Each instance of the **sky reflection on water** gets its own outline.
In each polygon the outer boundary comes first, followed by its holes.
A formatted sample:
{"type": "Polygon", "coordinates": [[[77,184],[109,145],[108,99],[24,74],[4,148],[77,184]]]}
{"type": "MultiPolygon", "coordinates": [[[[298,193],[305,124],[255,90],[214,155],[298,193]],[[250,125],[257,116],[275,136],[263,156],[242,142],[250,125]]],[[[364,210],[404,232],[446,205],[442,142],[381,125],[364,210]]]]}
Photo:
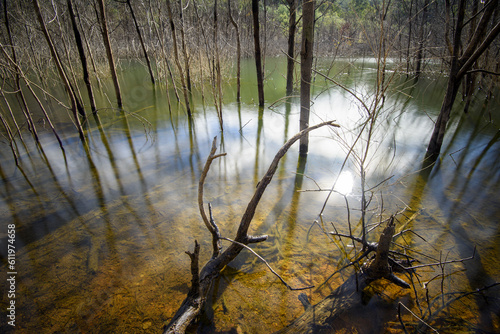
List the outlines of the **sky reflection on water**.
{"type": "MultiPolygon", "coordinates": [[[[182,253],[192,248],[196,238],[206,251],[211,245],[198,214],[196,200],[199,175],[214,136],[218,136],[218,149],[228,155],[215,161],[206,182],[205,201],[213,204],[215,217],[224,235],[231,236],[254,189],[280,146],[298,131],[298,107],[296,101],[261,110],[248,100],[241,105],[229,102],[223,107],[224,129],[222,133],[214,107],[194,96],[194,118],[188,121],[182,108],[169,111],[163,89],[151,89],[144,78],[122,86],[127,92],[127,113],[121,114],[112,109],[101,109],[98,120],[90,116],[86,124],[88,147],[83,146],[70,125],[62,133],[66,153],[61,151],[51,133],[42,132],[42,150],[27,140],[27,150],[21,149],[21,168],[16,168],[9,149],[2,143],[0,170],[2,176],[0,210],[5,224],[16,223],[19,272],[19,303],[20,331],[28,332],[39,327],[45,332],[99,329],[101,333],[112,329],[157,332],[182,300],[190,280],[188,258],[182,253]],[[142,324],[152,322],[145,331],[142,324]]],[[[370,217],[370,223],[378,221],[380,211],[386,216],[408,207],[420,215],[411,225],[428,243],[413,237],[411,242],[436,256],[444,252],[451,258],[469,257],[476,244],[479,261],[467,266],[468,272],[450,282],[450,290],[477,288],[499,280],[500,236],[498,225],[499,210],[500,152],[496,123],[486,123],[484,119],[498,103],[493,101],[479,113],[471,115],[460,114],[452,121],[441,159],[429,173],[418,173],[439,105],[440,81],[423,79],[418,85],[408,84],[388,96],[372,138],[372,144],[366,168],[368,189],[387,179],[377,191],[370,217]]],[[[359,218],[360,194],[360,170],[355,159],[344,160],[358,135],[360,121],[366,115],[346,92],[334,87],[318,96],[313,106],[310,124],[333,119],[340,125],[339,129],[323,128],[311,133],[308,159],[299,160],[296,146],[285,156],[258,209],[252,232],[270,234],[269,243],[256,247],[295,284],[320,282],[334,271],[341,256],[320,231],[312,226],[328,195],[322,190],[337,187],[321,217],[345,232],[347,228],[346,198],[352,210],[350,219],[354,224],[359,218]]],[[[221,278],[214,303],[216,327],[223,331],[238,327],[253,332],[278,330],[302,311],[295,295],[283,290],[271,275],[248,254],[242,254],[221,278]],[[262,303],[267,294],[271,304],[262,303]]],[[[481,315],[493,324],[498,323],[495,305],[488,308],[482,305],[481,315]]],[[[359,76],[350,88],[368,92],[371,83],[359,76]]],[[[311,297],[314,302],[320,300],[328,291],[319,291],[311,297]]],[[[281,87],[277,77],[273,83],[279,96],[281,87]]],[[[366,142],[364,136],[357,144],[358,152],[366,142]]],[[[7,254],[3,247],[0,252],[4,266],[7,254]]],[[[325,88],[317,83],[317,93],[325,88]]]]}

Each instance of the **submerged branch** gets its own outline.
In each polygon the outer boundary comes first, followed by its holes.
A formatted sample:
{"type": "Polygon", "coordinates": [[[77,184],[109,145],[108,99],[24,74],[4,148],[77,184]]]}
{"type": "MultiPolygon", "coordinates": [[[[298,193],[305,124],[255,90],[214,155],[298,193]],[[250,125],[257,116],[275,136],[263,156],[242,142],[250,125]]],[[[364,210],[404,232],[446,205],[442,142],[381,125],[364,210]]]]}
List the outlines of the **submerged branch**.
{"type": "Polygon", "coordinates": [[[439,333],[436,329],[431,326],[422,319],[419,317],[407,307],[402,303],[400,301],[398,304],[398,316],[401,324],[405,330],[406,333],[406,330],[404,324],[402,320],[401,313],[401,306],[404,308],[418,320],[429,328],[436,333],[439,333]]]}
{"type": "MultiPolygon", "coordinates": [[[[239,245],[247,249],[248,250],[262,261],[264,262],[264,263],[273,274],[278,277],[283,284],[290,290],[294,291],[310,289],[314,288],[314,286],[308,286],[304,287],[296,288],[291,287],[270,265],[267,261],[252,249],[246,245],[230,239],[225,237],[221,237],[222,240],[225,240],[239,245]]],[[[267,240],[267,236],[265,236],[266,238],[267,240]]],[[[265,239],[261,240],[264,241],[265,239]]]]}
{"type": "Polygon", "coordinates": [[[454,263],[467,261],[475,258],[476,247],[474,247],[473,254],[470,256],[471,257],[454,260],[440,261],[440,262],[425,264],[408,267],[403,267],[404,270],[409,270],[426,267],[435,266],[441,266],[444,264],[454,263]]]}

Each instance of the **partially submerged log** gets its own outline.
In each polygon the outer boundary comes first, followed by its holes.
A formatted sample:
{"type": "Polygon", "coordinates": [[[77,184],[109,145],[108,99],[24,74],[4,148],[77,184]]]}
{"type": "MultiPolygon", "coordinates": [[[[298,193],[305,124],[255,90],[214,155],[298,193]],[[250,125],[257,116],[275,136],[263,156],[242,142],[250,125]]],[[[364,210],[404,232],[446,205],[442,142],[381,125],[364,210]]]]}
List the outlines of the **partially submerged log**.
{"type": "Polygon", "coordinates": [[[389,263],[389,255],[390,247],[395,230],[394,216],[391,216],[387,225],[381,235],[376,250],[376,257],[363,265],[362,269],[365,274],[368,283],[377,279],[384,278],[404,288],[410,288],[409,284],[404,281],[395,275],[389,263]]]}
{"type": "Polygon", "coordinates": [[[235,258],[247,244],[261,242],[267,240],[267,235],[259,236],[252,236],[247,233],[255,213],[258,204],[260,200],[276,171],[280,160],[294,143],[309,132],[320,127],[326,126],[339,127],[332,121],[327,121],[303,130],[288,140],[276,154],[268,170],[258,184],[254,194],[247,207],[241,219],[237,233],[231,244],[226,250],[222,251],[220,244],[220,239],[229,240],[226,238],[222,238],[219,230],[212,216],[208,219],[203,207],[203,183],[212,161],[223,154],[215,155],[216,147],[216,138],[214,138],[211,151],[203,170],[199,185],[199,195],[198,199],[201,215],[206,226],[212,235],[213,253],[212,257],[199,272],[198,270],[199,247],[196,241],[194,253],[188,253],[191,259],[192,285],[187,297],[169,323],[164,329],[163,334],[184,333],[186,329],[200,313],[203,307],[212,284],[223,268],[235,258]]]}
{"type": "Polygon", "coordinates": [[[360,273],[351,276],[337,289],[317,304],[313,306],[304,302],[304,296],[301,296],[301,301],[306,307],[305,313],[295,320],[286,327],[276,333],[284,334],[289,333],[333,333],[339,330],[345,330],[344,326],[346,323],[344,317],[362,306],[363,302],[362,294],[367,285],[376,280],[384,278],[404,288],[410,287],[405,281],[395,276],[389,263],[389,251],[395,229],[394,226],[394,217],[391,217],[387,226],[381,234],[378,244],[370,244],[369,250],[376,251],[376,256],[364,264],[360,273]]]}

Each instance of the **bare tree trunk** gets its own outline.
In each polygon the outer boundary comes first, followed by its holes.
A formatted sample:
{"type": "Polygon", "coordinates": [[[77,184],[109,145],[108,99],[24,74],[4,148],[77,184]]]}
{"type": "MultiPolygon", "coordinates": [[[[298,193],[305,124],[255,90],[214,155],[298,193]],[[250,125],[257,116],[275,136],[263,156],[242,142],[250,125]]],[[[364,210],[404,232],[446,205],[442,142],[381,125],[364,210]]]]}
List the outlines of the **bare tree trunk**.
{"type": "Polygon", "coordinates": [[[447,123],[449,120],[453,105],[460,85],[460,81],[457,76],[457,71],[456,66],[452,66],[451,70],[450,68],[448,83],[444,99],[441,106],[440,113],[435,123],[435,126],[429,143],[427,149],[427,155],[431,156],[435,156],[439,155],[442,146],[447,125],[447,123]]]}
{"type": "Polygon", "coordinates": [[[420,75],[421,73],[423,54],[424,50],[425,34],[424,36],[425,30],[425,25],[427,21],[427,17],[429,2],[429,0],[425,0],[423,9],[422,10],[422,15],[420,28],[419,35],[419,44],[417,53],[416,64],[416,69],[415,73],[417,79],[420,75]]]}
{"type": "Polygon", "coordinates": [[[82,35],[85,42],[85,43],[90,61],[92,65],[93,71],[98,84],[98,87],[101,88],[101,84],[99,76],[94,58],[87,36],[86,36],[84,27],[78,11],[78,7],[75,7],[75,13],[79,23],[81,35],[82,35]]]}
{"type": "Polygon", "coordinates": [[[297,0],[287,0],[289,7],[289,22],[288,39],[287,62],[286,90],[286,95],[291,95],[293,91],[293,75],[294,71],[295,37],[297,24],[296,22],[297,0]]]}
{"type": "MultiPolygon", "coordinates": [[[[32,94],[39,106],[43,114],[45,119],[50,127],[58,142],[62,151],[64,151],[64,148],[62,142],[53,125],[48,114],[45,109],[43,105],[34,91],[31,86],[29,81],[24,74],[18,64],[16,64],[13,60],[7,53],[0,43],[0,47],[5,56],[12,64],[16,70],[25,82],[26,86],[32,94]]],[[[80,125],[78,115],[76,111],[76,107],[73,107],[73,113],[76,118],[77,126],[80,125]]],[[[84,139],[82,131],[80,134],[83,142],[84,139]]],[[[80,128],[81,130],[81,125],[80,128]]]]}
{"type": "MultiPolygon", "coordinates": [[[[409,75],[410,71],[410,51],[412,39],[412,30],[413,20],[409,19],[408,26],[409,24],[408,30],[409,28],[408,35],[408,39],[406,57],[406,68],[407,76],[409,75]]],[[[412,16],[413,2],[413,0],[410,1],[409,15],[410,19],[412,16]]]]}
{"type": "MultiPolygon", "coordinates": [[[[21,130],[17,122],[11,107],[2,87],[0,87],[0,95],[3,99],[6,106],[8,110],[8,112],[16,129],[16,134],[17,132],[18,133],[21,140],[24,144],[24,140],[21,133],[21,130]]],[[[11,129],[8,123],[6,123],[6,129],[9,133],[9,137],[12,137],[12,141],[14,139],[15,135],[15,133],[12,133],[11,129]]],[[[3,46],[2,49],[3,51],[3,46]]]]}
{"type": "MultiPolygon", "coordinates": [[[[71,104],[71,108],[80,137],[82,141],[85,141],[85,138],[81,124],[78,114],[76,98],[72,89],[69,81],[65,73],[50,36],[43,19],[39,5],[38,0],[33,0],[34,9],[36,14],[42,30],[47,42],[53,59],[59,73],[61,79],[65,88],[70,99],[71,104]]],[[[60,141],[61,149],[63,144],[60,141]]],[[[28,83],[28,81],[25,82],[28,83]]]]}
{"type": "Polygon", "coordinates": [[[72,26],[79,55],[82,66],[83,74],[83,79],[85,83],[87,90],[92,112],[95,114],[97,111],[91,83],[88,70],[87,61],[81,37],[76,21],[75,13],[74,13],[72,1],[71,0],[67,0],[67,4],[71,20],[72,26]]]}
{"type": "MultiPolygon", "coordinates": [[[[62,26],[61,21],[61,15],[57,13],[57,8],[54,8],[54,13],[56,16],[55,20],[59,29],[59,39],[63,49],[66,56],[67,64],[67,70],[63,65],[63,68],[66,72],[66,75],[70,84],[71,91],[72,91],[77,105],[77,109],[82,116],[86,118],[86,115],[82,100],[83,100],[81,94],[77,81],[76,74],[73,68],[73,63],[69,48],[66,34],[62,26]]],[[[63,64],[63,59],[60,55],[58,55],[62,66],[63,64]]]]}
{"type": "Polygon", "coordinates": [[[491,7],[485,9],[476,29],[468,44],[464,48],[463,54],[459,55],[462,48],[462,32],[464,24],[466,0],[460,0],[454,33],[451,58],[451,64],[449,72],[447,88],[440,112],[435,125],[427,150],[427,156],[434,159],[440,154],[447,125],[452,109],[461,81],[473,65],[500,33],[500,22],[496,22],[492,28],[488,31],[492,15],[498,4],[499,0],[492,0],[485,5],[491,7]]]}
{"type": "Polygon", "coordinates": [[[228,0],[228,8],[229,18],[236,31],[237,47],[237,102],[240,102],[241,96],[241,63],[241,47],[240,36],[239,27],[237,23],[234,19],[232,15],[231,8],[231,0],[228,0]]]}
{"type": "Polygon", "coordinates": [[[187,88],[183,70],[179,59],[179,55],[177,43],[177,39],[176,30],[173,18],[171,7],[170,0],[166,0],[168,15],[170,24],[173,42],[174,55],[175,61],[179,74],[183,91],[184,98],[186,106],[186,111],[189,117],[191,117],[191,112],[189,100],[188,90],[187,88]]]}
{"type": "Polygon", "coordinates": [[[214,94],[218,96],[216,103],[221,131],[223,131],[222,105],[222,91],[221,72],[219,51],[218,42],[218,32],[217,9],[217,0],[214,0],[214,9],[213,11],[214,15],[213,38],[214,42],[215,58],[215,69],[214,67],[215,73],[215,86],[214,94]]]}
{"type": "MultiPolygon", "coordinates": [[[[475,73],[467,73],[465,77],[464,84],[464,90],[463,94],[466,100],[466,103],[464,107],[464,113],[468,112],[470,104],[472,100],[473,94],[475,87],[476,76],[475,73]]],[[[479,2],[479,0],[474,0],[473,5],[472,11],[471,15],[472,17],[469,24],[469,36],[473,36],[474,31],[477,26],[476,18],[479,2]]]]}
{"type": "MultiPolygon", "coordinates": [[[[310,111],[310,96],[312,72],[313,58],[314,34],[314,26],[315,0],[303,0],[303,4],[302,9],[303,13],[302,17],[303,25],[301,59],[301,77],[300,100],[300,130],[308,128],[310,111]]],[[[308,153],[308,137],[307,135],[300,138],[299,154],[304,155],[308,153]]]]}
{"type": "Polygon", "coordinates": [[[179,8],[180,22],[181,44],[183,53],[184,63],[186,74],[186,82],[187,88],[191,93],[191,80],[190,71],[189,58],[186,45],[185,31],[184,18],[183,12],[184,10],[182,2],[182,0],[179,0],[179,8]]]}
{"type": "Polygon", "coordinates": [[[130,0],[127,0],[127,4],[130,10],[134,23],[139,39],[143,52],[146,62],[150,76],[152,84],[155,84],[155,80],[154,77],[149,58],[141,32],[138,24],[136,18],[133,8],[131,4],[130,0]]]}
{"type": "MultiPolygon", "coordinates": [[[[38,135],[30,113],[22,90],[20,84],[20,75],[16,70],[15,75],[15,88],[17,92],[16,94],[20,100],[22,110],[27,122],[30,131],[35,139],[37,143],[39,142],[38,135]]],[[[4,23],[6,27],[9,44],[11,49],[13,62],[17,65],[17,58],[16,51],[12,37],[10,27],[7,6],[7,0],[3,0],[4,12],[4,23]]],[[[23,137],[19,127],[14,117],[12,117],[17,131],[22,141],[23,137]]]]}
{"type": "Polygon", "coordinates": [[[263,73],[265,73],[265,63],[266,59],[267,43],[267,5],[266,0],[263,0],[263,15],[264,21],[262,25],[263,29],[262,38],[263,36],[262,51],[262,65],[263,73]]]}
{"type": "MultiPolygon", "coordinates": [[[[203,37],[204,46],[205,54],[208,64],[209,69],[209,73],[212,74],[212,83],[213,81],[213,72],[211,64],[211,60],[209,48],[208,41],[203,24],[202,23],[201,18],[198,12],[197,3],[193,2],[194,13],[195,13],[200,33],[198,36],[198,40],[200,39],[200,34],[203,37]]],[[[201,49],[200,47],[199,54],[200,72],[202,79],[201,81],[203,82],[203,66],[201,54],[201,49]]],[[[202,94],[204,100],[204,88],[202,84],[201,86],[202,94]]],[[[212,87],[212,92],[213,90],[213,85],[212,87]]]]}
{"type": "Polygon", "coordinates": [[[99,7],[100,11],[100,20],[104,45],[105,45],[110,71],[112,78],[114,86],[116,96],[117,100],[117,104],[119,108],[122,108],[123,106],[120,88],[116,71],[116,68],[111,46],[108,30],[104,0],[98,0],[99,7]]]}
{"type": "MultiPolygon", "coordinates": [[[[156,23],[153,23],[154,29],[159,42],[163,58],[164,69],[165,75],[165,79],[166,89],[169,106],[170,108],[170,99],[168,93],[169,86],[168,83],[168,77],[169,75],[171,79],[174,92],[177,102],[181,101],[180,100],[176,85],[172,73],[170,66],[168,62],[168,58],[165,49],[164,38],[163,34],[160,34],[158,27],[156,23]],[[167,77],[167,73],[168,71],[168,75],[167,77]]],[[[160,17],[161,17],[160,8],[158,8],[159,16],[160,17]]]]}
{"type": "MultiPolygon", "coordinates": [[[[169,110],[171,110],[171,103],[170,101],[168,77],[167,73],[171,74],[170,67],[169,67],[162,36],[160,36],[156,23],[153,23],[158,40],[160,45],[161,51],[163,58],[163,63],[162,61],[165,80],[165,88],[169,110]]],[[[174,91],[177,101],[179,101],[179,97],[177,91],[174,80],[172,79],[173,87],[174,91]]]]}
{"type": "Polygon", "coordinates": [[[253,34],[255,54],[255,59],[257,79],[259,106],[262,107],[264,106],[264,97],[263,76],[262,59],[260,42],[259,13],[259,0],[252,0],[253,29],[253,34]]]}

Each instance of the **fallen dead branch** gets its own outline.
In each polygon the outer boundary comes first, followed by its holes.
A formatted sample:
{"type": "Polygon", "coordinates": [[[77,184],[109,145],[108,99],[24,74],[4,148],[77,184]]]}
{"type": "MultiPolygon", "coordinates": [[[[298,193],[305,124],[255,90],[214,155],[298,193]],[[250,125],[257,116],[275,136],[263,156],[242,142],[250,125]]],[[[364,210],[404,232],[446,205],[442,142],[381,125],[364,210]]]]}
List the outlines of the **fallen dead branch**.
{"type": "MultiPolygon", "coordinates": [[[[331,333],[337,330],[345,330],[342,326],[345,319],[354,316],[363,306],[363,291],[371,282],[383,278],[405,289],[412,287],[408,283],[394,274],[396,272],[404,272],[409,274],[411,279],[415,269],[438,266],[442,268],[447,264],[454,263],[462,263],[474,258],[475,252],[469,257],[456,260],[440,260],[439,262],[412,266],[411,262],[417,261],[407,254],[390,250],[391,245],[402,247],[392,240],[397,237],[401,237],[402,233],[395,234],[395,219],[392,215],[380,237],[378,243],[365,241],[350,234],[344,234],[336,231],[328,233],[336,237],[349,239],[362,244],[363,251],[341,268],[328,277],[318,289],[322,287],[334,275],[352,266],[361,269],[356,273],[352,275],[340,286],[316,305],[309,305],[299,298],[305,306],[305,312],[286,327],[276,333],[282,334],[287,333],[331,333]],[[377,254],[370,260],[369,255],[374,252],[377,254]],[[397,257],[403,257],[405,260],[397,260],[397,257]],[[362,264],[362,259],[368,259],[362,264]]],[[[480,290],[463,294],[445,303],[433,313],[425,313],[426,317],[419,317],[402,303],[398,301],[398,315],[403,331],[407,332],[401,313],[401,306],[415,317],[421,325],[426,327],[433,331],[438,332],[429,322],[442,310],[454,302],[468,295],[478,292],[480,290]]],[[[494,287],[500,283],[495,283],[483,289],[494,287]]],[[[415,287],[412,280],[412,285],[415,291],[415,287]]],[[[420,304],[417,297],[416,303],[420,304]]],[[[439,296],[434,299],[438,300],[439,296]]]]}
{"type": "Polygon", "coordinates": [[[215,154],[216,148],[216,137],[214,140],[199,182],[198,201],[201,216],[207,228],[212,233],[213,254],[211,259],[198,272],[199,246],[196,240],[194,253],[187,253],[191,260],[192,284],[187,296],[169,323],[164,329],[164,334],[173,333],[184,333],[188,327],[201,312],[213,282],[223,268],[233,260],[248,244],[260,242],[267,240],[267,235],[253,236],[247,233],[259,202],[277,169],[280,160],[294,143],[309,132],[324,126],[339,127],[332,121],[327,121],[307,128],[298,133],[287,141],[276,154],[266,173],[260,181],[241,219],[237,233],[235,238],[231,240],[231,245],[223,252],[220,244],[221,234],[212,216],[210,206],[210,219],[206,216],[203,203],[203,185],[212,161],[225,154],[215,154]]]}
{"type": "Polygon", "coordinates": [[[262,261],[264,262],[264,263],[273,274],[278,277],[283,284],[290,290],[294,291],[303,290],[314,288],[314,286],[310,286],[295,288],[290,286],[269,264],[263,257],[258,254],[252,249],[246,245],[242,244],[230,239],[225,237],[221,237],[222,240],[225,240],[231,242],[236,243],[240,245],[248,250],[262,261]]]}

